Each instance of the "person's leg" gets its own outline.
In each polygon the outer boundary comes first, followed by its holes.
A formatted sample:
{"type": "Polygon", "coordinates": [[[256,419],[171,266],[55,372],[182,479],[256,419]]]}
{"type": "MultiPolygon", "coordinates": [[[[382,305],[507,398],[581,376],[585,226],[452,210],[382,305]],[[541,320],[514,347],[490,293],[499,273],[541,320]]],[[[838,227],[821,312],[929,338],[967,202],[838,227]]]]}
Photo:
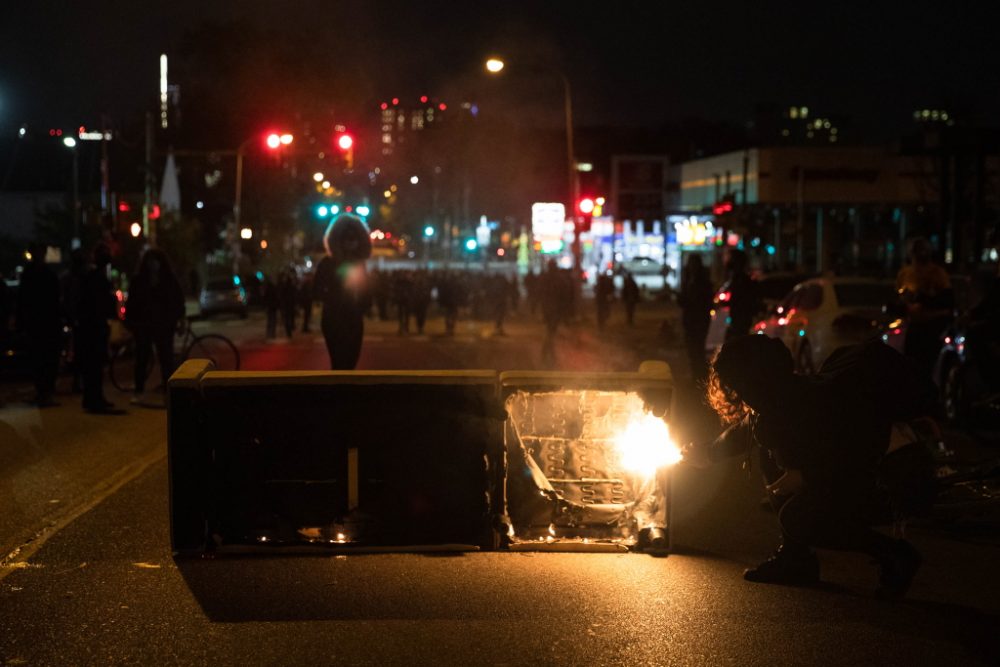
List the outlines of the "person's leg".
{"type": "Polygon", "coordinates": [[[134,337],[135,345],[135,357],[133,370],[134,388],[134,393],[137,395],[144,393],[148,365],[150,361],[153,343],[151,336],[147,333],[136,333],[134,337]]]}
{"type": "Polygon", "coordinates": [[[173,329],[167,331],[159,332],[157,336],[156,345],[156,350],[160,366],[161,387],[164,391],[168,385],[169,379],[175,370],[174,363],[175,365],[173,345],[174,342],[173,329]]]}
{"type": "Polygon", "coordinates": [[[850,485],[838,492],[805,489],[785,502],[779,513],[779,519],[784,533],[800,543],[819,548],[860,553],[871,556],[880,567],[880,586],[877,594],[888,597],[899,597],[905,593],[922,561],[920,554],[907,541],[894,539],[875,530],[869,524],[870,501],[875,495],[875,486],[859,483],[850,485]]]}

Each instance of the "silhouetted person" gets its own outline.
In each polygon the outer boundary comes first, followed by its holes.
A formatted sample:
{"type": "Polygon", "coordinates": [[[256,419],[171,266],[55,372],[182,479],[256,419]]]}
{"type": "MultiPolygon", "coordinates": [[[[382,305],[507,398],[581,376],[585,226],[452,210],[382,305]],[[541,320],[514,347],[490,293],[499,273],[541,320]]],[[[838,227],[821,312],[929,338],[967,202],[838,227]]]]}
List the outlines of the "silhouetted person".
{"type": "Polygon", "coordinates": [[[728,301],[730,321],[725,334],[725,340],[738,336],[746,335],[750,330],[753,320],[759,309],[759,300],[755,284],[747,270],[747,260],[746,255],[743,251],[736,249],[729,249],[726,264],[729,297],[728,301]]]}
{"type": "Polygon", "coordinates": [[[627,325],[634,326],[634,316],[636,307],[640,299],[640,290],[631,272],[625,272],[622,293],[622,300],[625,310],[627,325]]]}
{"type": "Polygon", "coordinates": [[[598,275],[595,286],[595,302],[596,308],[598,329],[602,331],[610,315],[612,302],[614,299],[615,289],[613,277],[606,272],[603,272],[598,275]]]}
{"type": "Polygon", "coordinates": [[[88,269],[87,255],[82,248],[77,248],[71,252],[69,269],[61,276],[60,286],[62,301],[62,309],[65,320],[72,333],[73,353],[70,368],[72,375],[72,393],[82,393],[82,377],[78,360],[78,338],[75,333],[78,320],[77,308],[80,301],[80,294],[83,278],[88,269]]]}
{"type": "Polygon", "coordinates": [[[423,334],[429,307],[432,297],[432,285],[427,272],[423,270],[419,270],[414,274],[411,286],[411,298],[412,310],[417,328],[418,334],[423,334]]]}
{"type": "Polygon", "coordinates": [[[315,293],[322,305],[321,327],[325,338],[333,370],[354,370],[359,357],[364,334],[364,314],[368,308],[370,299],[366,278],[365,261],[371,256],[371,242],[368,229],[359,218],[349,215],[342,215],[328,227],[324,239],[327,254],[317,268],[315,279],[315,293]]]}
{"type": "Polygon", "coordinates": [[[908,317],[905,345],[905,354],[914,359],[925,373],[930,377],[940,349],[940,336],[951,321],[954,303],[949,276],[945,270],[933,261],[931,244],[925,238],[915,238],[910,242],[908,254],[909,263],[901,268],[897,276],[897,289],[905,306],[908,317]]]}
{"type": "Polygon", "coordinates": [[[702,381],[707,375],[707,366],[705,354],[705,343],[711,320],[710,312],[713,304],[714,290],[708,271],[704,266],[700,254],[692,252],[689,256],[682,274],[678,303],[682,312],[682,326],[684,331],[685,345],[693,379],[702,381]]]}
{"type": "Polygon", "coordinates": [[[78,319],[77,333],[79,337],[79,358],[83,382],[83,409],[88,412],[102,414],[119,414],[124,412],[105,399],[103,391],[103,368],[107,361],[108,341],[110,332],[109,321],[117,317],[117,304],[111,283],[107,275],[111,257],[110,248],[103,242],[98,244],[93,253],[94,264],[84,275],[81,285],[80,301],[77,307],[78,319]]]}
{"type": "Polygon", "coordinates": [[[307,273],[303,278],[299,287],[299,302],[303,316],[302,333],[309,333],[311,323],[314,298],[313,293],[313,275],[307,273]]]}
{"type": "Polygon", "coordinates": [[[550,364],[555,363],[555,341],[559,325],[569,314],[572,307],[573,287],[571,280],[564,271],[560,271],[555,261],[550,259],[547,264],[546,271],[539,277],[537,286],[539,299],[546,328],[546,334],[543,341],[542,356],[544,362],[550,364]]]}
{"type": "MultiPolygon", "coordinates": [[[[686,459],[694,463],[742,454],[749,461],[753,446],[759,447],[760,466],[781,526],[782,545],[772,558],[744,572],[747,581],[807,586],[819,582],[819,563],[813,549],[820,548],[863,553],[873,558],[880,568],[879,596],[898,597],[905,594],[922,558],[908,542],[891,538],[871,528],[872,523],[891,520],[893,516],[878,473],[888,460],[894,422],[917,417],[934,394],[933,387],[919,382],[917,372],[900,354],[878,341],[835,350],[816,376],[795,375],[792,355],[780,340],[752,335],[733,338],[724,344],[713,363],[709,387],[709,402],[730,426],[711,446],[688,448],[686,459]]],[[[920,498],[907,497],[903,503],[929,510],[933,485],[928,453],[917,443],[900,459],[915,476],[925,476],[920,498]]]]}
{"type": "Polygon", "coordinates": [[[56,273],[45,264],[46,245],[36,244],[30,248],[31,259],[21,275],[17,301],[17,328],[24,335],[35,389],[33,403],[40,407],[50,407],[58,404],[54,401],[55,384],[58,371],[61,341],[60,286],[56,273]]]}
{"type": "Polygon", "coordinates": [[[454,335],[459,309],[463,301],[462,289],[459,278],[456,274],[446,271],[438,279],[438,301],[444,315],[445,333],[450,336],[454,335]]]}
{"type": "Polygon", "coordinates": [[[524,285],[529,307],[529,312],[533,317],[536,313],[539,305],[539,283],[540,277],[533,270],[524,277],[524,285]]]}
{"type": "Polygon", "coordinates": [[[376,308],[377,316],[380,321],[385,321],[389,319],[389,303],[391,299],[392,291],[390,276],[383,271],[376,269],[371,272],[370,277],[371,292],[372,292],[376,308]]]}
{"type": "Polygon", "coordinates": [[[392,299],[397,308],[398,328],[398,333],[402,335],[409,333],[409,324],[412,311],[412,279],[409,272],[404,270],[398,270],[392,273],[392,299]]]}
{"type": "Polygon", "coordinates": [[[174,370],[174,337],[178,322],[185,315],[184,295],[179,281],[165,252],[157,248],[149,248],[142,255],[136,273],[131,282],[126,307],[126,325],[134,336],[136,345],[134,372],[134,395],[131,400],[132,404],[140,405],[159,406],[159,401],[153,402],[145,395],[148,366],[152,359],[152,351],[155,346],[160,368],[160,391],[164,391],[174,370]]]}
{"type": "Polygon", "coordinates": [[[297,277],[293,268],[288,267],[282,272],[278,287],[278,302],[287,338],[292,338],[295,328],[296,311],[298,307],[298,290],[297,277]]]}
{"type": "Polygon", "coordinates": [[[504,323],[507,313],[510,290],[509,284],[506,278],[500,274],[486,277],[486,297],[491,309],[494,322],[494,333],[501,336],[506,335],[504,328],[504,323]]]}
{"type": "Polygon", "coordinates": [[[262,300],[265,308],[266,322],[266,339],[273,339],[276,337],[277,325],[277,318],[279,306],[278,287],[272,275],[268,275],[263,281],[262,290],[262,300]]]}

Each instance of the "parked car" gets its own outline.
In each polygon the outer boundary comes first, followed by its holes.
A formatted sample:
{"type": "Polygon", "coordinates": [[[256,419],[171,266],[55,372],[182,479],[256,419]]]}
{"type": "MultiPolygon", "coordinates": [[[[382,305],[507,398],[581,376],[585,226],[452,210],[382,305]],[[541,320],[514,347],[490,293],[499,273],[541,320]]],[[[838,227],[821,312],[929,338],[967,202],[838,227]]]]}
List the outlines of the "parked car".
{"type": "Polygon", "coordinates": [[[889,281],[854,277],[825,277],[807,280],[799,284],[763,319],[753,327],[756,333],[781,339],[792,353],[798,373],[814,373],[832,352],[839,347],[864,341],[881,335],[881,321],[884,305],[891,302],[895,295],[894,285],[889,281]]]}
{"type": "MultiPolygon", "coordinates": [[[[756,314],[755,319],[763,317],[774,309],[784,297],[788,295],[797,284],[809,278],[809,275],[790,272],[777,272],[769,274],[765,274],[754,279],[755,291],[761,306],[760,312],[756,314]]],[[[709,331],[706,341],[706,350],[713,352],[723,344],[730,320],[728,303],[731,295],[728,280],[716,292],[709,331]]]]}
{"type": "Polygon", "coordinates": [[[248,313],[248,304],[246,291],[241,284],[241,280],[237,275],[226,278],[216,278],[208,280],[202,288],[199,297],[199,303],[201,315],[206,317],[222,313],[233,313],[245,319],[248,313]]]}

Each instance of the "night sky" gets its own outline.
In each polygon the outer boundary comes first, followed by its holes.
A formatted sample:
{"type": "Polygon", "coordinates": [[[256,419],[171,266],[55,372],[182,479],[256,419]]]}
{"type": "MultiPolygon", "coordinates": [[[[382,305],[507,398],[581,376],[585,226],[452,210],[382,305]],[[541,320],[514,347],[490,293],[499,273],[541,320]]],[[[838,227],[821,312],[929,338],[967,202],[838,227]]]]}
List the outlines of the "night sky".
{"type": "MultiPolygon", "coordinates": [[[[689,116],[740,122],[751,117],[756,104],[804,104],[822,114],[848,113],[860,125],[887,132],[905,128],[915,107],[946,107],[959,116],[988,124],[1000,116],[1000,60],[987,3],[941,2],[878,3],[792,2],[731,3],[615,2],[455,3],[303,0],[298,2],[187,0],[102,1],[90,2],[5,2],[0,19],[0,128],[7,130],[22,123],[68,127],[94,122],[103,109],[119,119],[150,104],[156,94],[158,53],[176,48],[185,33],[209,21],[239,20],[301,36],[302,40],[342,42],[355,61],[317,63],[317,67],[352,67],[368,79],[365,104],[395,95],[444,94],[489,97],[480,64],[486,54],[499,51],[512,61],[539,62],[563,70],[572,81],[578,124],[652,125],[689,116]]],[[[508,87],[505,101],[538,122],[559,122],[559,87],[554,79],[546,96],[543,82],[508,87]]]]}

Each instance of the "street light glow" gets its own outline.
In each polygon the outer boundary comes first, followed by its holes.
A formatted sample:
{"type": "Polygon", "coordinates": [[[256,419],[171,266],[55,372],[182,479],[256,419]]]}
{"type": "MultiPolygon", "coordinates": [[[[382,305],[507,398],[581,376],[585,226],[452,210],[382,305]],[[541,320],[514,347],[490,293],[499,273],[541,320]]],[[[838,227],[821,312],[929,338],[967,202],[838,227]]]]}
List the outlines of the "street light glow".
{"type": "Polygon", "coordinates": [[[339,205],[334,204],[329,206],[329,211],[330,215],[336,215],[340,212],[340,208],[339,205]]]}
{"type": "Polygon", "coordinates": [[[77,143],[76,139],[72,137],[68,136],[63,138],[63,142],[65,146],[72,149],[76,147],[77,143]]]}
{"type": "Polygon", "coordinates": [[[288,145],[292,143],[293,139],[293,135],[288,133],[283,133],[285,134],[280,135],[279,140],[282,145],[288,145]]]}
{"type": "Polygon", "coordinates": [[[343,134],[338,138],[337,143],[339,148],[344,151],[348,150],[352,147],[353,143],[353,138],[347,134],[343,134]]]}
{"type": "Polygon", "coordinates": [[[132,237],[135,238],[139,237],[142,231],[142,226],[137,222],[133,222],[130,227],[130,232],[132,237]]]}
{"type": "Polygon", "coordinates": [[[329,213],[329,207],[325,205],[320,205],[317,209],[317,213],[319,217],[326,217],[329,213]]]}
{"type": "Polygon", "coordinates": [[[370,208],[366,205],[359,205],[356,209],[357,214],[363,217],[367,217],[370,213],[370,208]]]}
{"type": "Polygon", "coordinates": [[[247,240],[252,238],[252,231],[249,227],[245,227],[241,229],[240,234],[241,238],[247,240]]]}
{"type": "Polygon", "coordinates": [[[272,133],[267,136],[266,140],[266,144],[269,148],[273,149],[277,149],[281,144],[281,140],[278,134],[272,133]]]}
{"type": "Polygon", "coordinates": [[[321,184],[322,189],[326,190],[331,188],[331,182],[328,180],[324,180],[321,184]]]}
{"type": "Polygon", "coordinates": [[[505,63],[501,59],[493,57],[487,60],[485,64],[487,71],[494,74],[498,73],[504,69],[505,63]]]}
{"type": "Polygon", "coordinates": [[[419,182],[419,178],[417,175],[413,175],[410,179],[410,183],[414,185],[418,184],[419,182]]]}
{"type": "Polygon", "coordinates": [[[324,179],[324,174],[321,172],[315,172],[313,175],[313,180],[318,183],[322,182],[324,179]]]}
{"type": "Polygon", "coordinates": [[[435,232],[434,228],[430,225],[426,225],[423,232],[424,236],[429,238],[433,236],[435,232]]]}

